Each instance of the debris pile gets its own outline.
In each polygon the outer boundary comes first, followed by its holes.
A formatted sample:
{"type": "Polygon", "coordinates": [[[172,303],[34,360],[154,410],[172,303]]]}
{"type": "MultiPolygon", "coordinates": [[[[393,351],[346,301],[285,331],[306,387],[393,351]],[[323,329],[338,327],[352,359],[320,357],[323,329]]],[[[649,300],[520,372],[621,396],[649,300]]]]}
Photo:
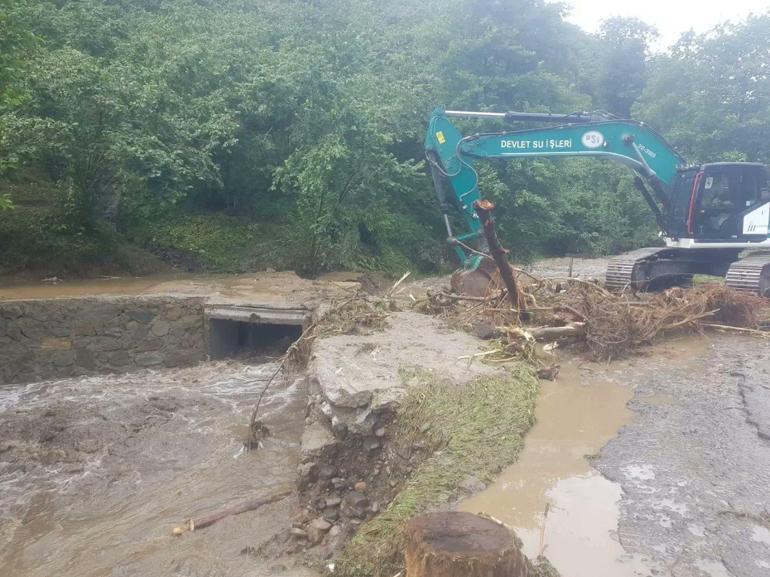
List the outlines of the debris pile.
{"type": "Polygon", "coordinates": [[[467,297],[443,291],[429,291],[424,299],[417,301],[414,307],[423,312],[437,315],[456,327],[465,329],[482,338],[496,340],[496,347],[484,354],[489,361],[504,361],[522,357],[534,358],[534,341],[573,343],[584,347],[594,360],[607,360],[624,356],[641,346],[651,343],[658,336],[675,331],[701,331],[707,329],[721,329],[770,336],[760,330],[770,308],[770,301],[755,295],[739,292],[720,284],[705,284],[690,288],[673,288],[661,293],[611,293],[596,283],[573,278],[543,279],[519,270],[519,282],[527,307],[524,322],[520,321],[520,311],[511,307],[504,289],[493,283],[487,297],[467,297]]]}

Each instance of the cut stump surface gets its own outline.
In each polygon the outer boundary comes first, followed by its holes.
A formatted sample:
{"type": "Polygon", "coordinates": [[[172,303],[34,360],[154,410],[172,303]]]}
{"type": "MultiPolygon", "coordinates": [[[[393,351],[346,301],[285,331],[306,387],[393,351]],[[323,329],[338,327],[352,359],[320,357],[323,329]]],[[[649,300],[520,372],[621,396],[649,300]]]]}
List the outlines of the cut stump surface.
{"type": "Polygon", "coordinates": [[[526,577],[530,574],[528,561],[521,551],[517,539],[509,529],[487,518],[464,512],[441,512],[418,517],[409,524],[407,531],[406,564],[406,577],[526,577]]]}

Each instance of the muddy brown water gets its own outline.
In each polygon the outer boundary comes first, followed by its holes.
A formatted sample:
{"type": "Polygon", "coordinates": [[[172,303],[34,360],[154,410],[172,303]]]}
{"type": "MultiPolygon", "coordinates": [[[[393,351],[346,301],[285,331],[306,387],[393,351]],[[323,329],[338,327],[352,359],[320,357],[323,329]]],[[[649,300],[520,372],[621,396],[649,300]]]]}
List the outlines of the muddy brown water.
{"type": "MultiPolygon", "coordinates": [[[[507,469],[483,492],[464,501],[459,508],[464,511],[489,514],[512,528],[522,540],[525,554],[532,558],[543,553],[564,577],[632,577],[651,574],[641,556],[627,554],[617,539],[621,488],[591,468],[590,459],[634,417],[627,405],[634,393],[622,377],[624,370],[630,370],[625,361],[610,365],[582,364],[575,358],[562,358],[559,378],[553,382],[543,382],[536,410],[537,422],[527,435],[524,448],[518,461],[507,469]]],[[[670,364],[686,365],[704,345],[695,339],[686,338],[656,349],[655,355],[668,354],[670,364]]],[[[638,400],[655,405],[669,404],[674,399],[667,395],[651,395],[638,400]]]]}
{"type": "Polygon", "coordinates": [[[239,302],[267,304],[286,301],[295,306],[317,303],[339,294],[345,294],[360,287],[360,283],[355,280],[355,275],[334,275],[324,279],[310,280],[301,278],[292,272],[259,272],[251,274],[231,275],[174,274],[139,277],[113,277],[97,279],[69,280],[52,283],[41,282],[37,283],[17,282],[10,279],[0,279],[0,300],[25,299],[46,299],[103,296],[162,295],[176,295],[209,297],[218,302],[239,302]]]}
{"type": "MultiPolygon", "coordinates": [[[[249,412],[274,363],[253,366],[234,362],[220,362],[182,370],[146,371],[130,375],[93,377],[0,388],[0,574],[18,577],[74,577],[182,575],[189,576],[262,576],[282,572],[292,563],[268,562],[255,555],[258,546],[289,525],[289,517],[296,504],[290,498],[253,512],[226,519],[211,527],[175,538],[171,529],[189,517],[202,516],[255,497],[270,495],[293,486],[304,414],[305,392],[299,383],[276,385],[265,399],[263,417],[273,434],[259,451],[244,452],[242,442],[246,433],[249,412]]],[[[292,568],[291,575],[307,575],[302,568],[292,568]]]]}

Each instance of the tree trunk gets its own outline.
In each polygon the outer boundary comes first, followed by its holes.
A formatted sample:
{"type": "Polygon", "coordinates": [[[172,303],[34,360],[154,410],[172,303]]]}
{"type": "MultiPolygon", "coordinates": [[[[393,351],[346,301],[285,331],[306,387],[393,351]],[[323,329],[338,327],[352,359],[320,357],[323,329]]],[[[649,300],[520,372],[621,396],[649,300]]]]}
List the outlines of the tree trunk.
{"type": "Polygon", "coordinates": [[[506,527],[487,518],[468,513],[456,512],[441,512],[418,517],[409,524],[407,531],[406,562],[406,577],[527,577],[531,574],[529,562],[520,549],[520,541],[506,527]]]}
{"type": "Polygon", "coordinates": [[[527,320],[526,303],[518,287],[510,265],[507,259],[508,251],[501,246],[496,234],[495,223],[492,213],[495,207],[490,201],[483,199],[474,202],[473,206],[482,224],[485,237],[491,254],[499,270],[502,279],[507,289],[509,298],[513,308],[519,311],[519,320],[527,320]]]}

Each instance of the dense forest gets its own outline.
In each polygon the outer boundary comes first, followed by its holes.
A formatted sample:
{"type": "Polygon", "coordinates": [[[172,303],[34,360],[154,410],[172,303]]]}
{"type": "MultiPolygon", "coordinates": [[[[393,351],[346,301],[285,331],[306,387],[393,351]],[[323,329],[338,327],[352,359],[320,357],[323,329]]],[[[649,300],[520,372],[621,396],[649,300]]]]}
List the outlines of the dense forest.
{"type": "MultiPolygon", "coordinates": [[[[433,107],[562,112],[600,109],[645,121],[659,130],[692,162],[734,159],[770,161],[770,13],[721,26],[704,35],[686,34],[666,52],[650,52],[656,30],[634,19],[608,18],[598,34],[590,35],[563,20],[565,6],[537,0],[19,0],[0,0],[0,275],[32,270],[67,275],[111,269],[137,273],[156,267],[149,254],[198,270],[240,271],[290,267],[308,275],[337,268],[392,271],[445,269],[451,263],[422,150],[426,118],[433,107]]],[[[482,191],[497,203],[500,234],[517,259],[568,253],[595,254],[618,252],[656,240],[653,217],[624,170],[601,161],[565,159],[491,163],[481,169],[482,191]]]]}

